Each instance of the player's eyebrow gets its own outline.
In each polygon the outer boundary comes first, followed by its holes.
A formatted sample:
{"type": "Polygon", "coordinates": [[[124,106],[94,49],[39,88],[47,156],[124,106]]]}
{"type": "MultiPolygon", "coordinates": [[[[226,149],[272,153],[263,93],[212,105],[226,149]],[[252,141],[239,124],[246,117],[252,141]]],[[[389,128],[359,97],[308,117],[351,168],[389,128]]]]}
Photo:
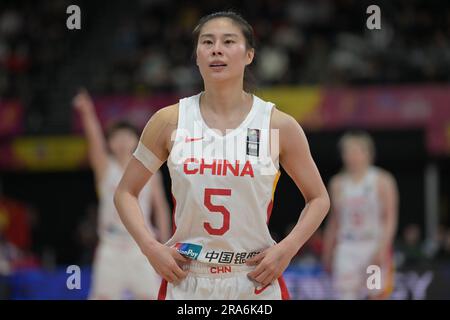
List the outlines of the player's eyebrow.
{"type": "MultiPolygon", "coordinates": [[[[225,37],[238,37],[238,35],[234,33],[226,33],[221,36],[225,37]]],[[[213,34],[208,33],[200,35],[200,37],[209,37],[213,38],[216,36],[213,34]]]]}

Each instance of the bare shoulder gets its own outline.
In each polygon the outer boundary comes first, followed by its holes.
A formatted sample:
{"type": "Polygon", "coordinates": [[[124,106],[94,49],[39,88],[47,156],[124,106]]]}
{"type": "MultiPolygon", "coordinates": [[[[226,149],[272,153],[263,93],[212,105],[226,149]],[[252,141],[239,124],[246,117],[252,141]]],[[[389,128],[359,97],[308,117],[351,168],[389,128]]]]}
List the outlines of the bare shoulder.
{"type": "Polygon", "coordinates": [[[179,103],[175,103],[177,104],[170,105],[162,108],[157,111],[152,117],[149,121],[156,120],[156,121],[171,125],[177,125],[178,117],[179,103]]]}
{"type": "Polygon", "coordinates": [[[146,125],[141,136],[141,142],[161,159],[167,158],[168,150],[169,150],[171,134],[176,129],[178,120],[178,104],[179,103],[162,108],[154,113],[146,125]]]}
{"type": "Polygon", "coordinates": [[[298,157],[305,157],[310,155],[308,142],[304,131],[296,119],[287,113],[280,111],[275,106],[272,110],[270,126],[271,130],[278,130],[279,138],[279,150],[280,154],[284,159],[288,153],[298,160],[298,157]]]}
{"type": "Polygon", "coordinates": [[[394,178],[393,174],[386,170],[382,168],[376,167],[378,174],[379,183],[384,186],[388,184],[391,185],[395,185],[396,183],[395,176],[394,178]]]}
{"type": "Polygon", "coordinates": [[[329,187],[330,191],[335,192],[340,189],[343,182],[344,175],[342,174],[344,173],[338,173],[331,178],[329,182],[329,187]]]}
{"type": "Polygon", "coordinates": [[[397,184],[395,178],[391,173],[384,169],[380,168],[376,167],[378,174],[377,180],[378,189],[381,194],[386,194],[386,192],[390,194],[393,193],[397,193],[398,189],[397,184]]]}
{"type": "Polygon", "coordinates": [[[286,129],[301,128],[299,124],[295,118],[288,114],[282,111],[281,111],[274,106],[272,110],[271,119],[271,128],[273,129],[277,129],[281,130],[286,129]]]}
{"type": "Polygon", "coordinates": [[[177,104],[171,105],[160,109],[154,113],[145,126],[143,134],[146,135],[149,131],[152,135],[158,133],[163,133],[168,128],[172,128],[177,126],[178,118],[178,102],[177,104]]]}

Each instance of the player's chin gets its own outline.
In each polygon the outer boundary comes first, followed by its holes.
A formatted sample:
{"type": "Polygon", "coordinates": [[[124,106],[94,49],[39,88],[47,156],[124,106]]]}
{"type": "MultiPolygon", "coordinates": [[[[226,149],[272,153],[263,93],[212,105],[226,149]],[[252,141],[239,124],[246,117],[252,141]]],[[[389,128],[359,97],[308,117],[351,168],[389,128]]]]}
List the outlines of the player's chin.
{"type": "Polygon", "coordinates": [[[230,80],[231,77],[230,77],[229,73],[220,71],[222,72],[208,72],[207,77],[210,82],[221,82],[225,81],[230,80]]]}
{"type": "Polygon", "coordinates": [[[221,73],[211,73],[207,75],[208,82],[215,84],[219,84],[234,83],[235,81],[239,81],[239,80],[241,76],[240,74],[236,74],[229,72],[225,72],[221,73]]]}

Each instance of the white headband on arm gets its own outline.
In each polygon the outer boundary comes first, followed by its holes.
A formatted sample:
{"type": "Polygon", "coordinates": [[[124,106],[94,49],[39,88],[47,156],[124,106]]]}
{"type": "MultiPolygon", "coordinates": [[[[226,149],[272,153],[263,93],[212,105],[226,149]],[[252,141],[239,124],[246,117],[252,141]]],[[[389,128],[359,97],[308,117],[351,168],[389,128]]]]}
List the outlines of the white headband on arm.
{"type": "Polygon", "coordinates": [[[146,168],[154,174],[155,173],[156,173],[163,163],[159,158],[142,143],[139,141],[138,145],[133,155],[136,159],[140,161],[146,168]]]}

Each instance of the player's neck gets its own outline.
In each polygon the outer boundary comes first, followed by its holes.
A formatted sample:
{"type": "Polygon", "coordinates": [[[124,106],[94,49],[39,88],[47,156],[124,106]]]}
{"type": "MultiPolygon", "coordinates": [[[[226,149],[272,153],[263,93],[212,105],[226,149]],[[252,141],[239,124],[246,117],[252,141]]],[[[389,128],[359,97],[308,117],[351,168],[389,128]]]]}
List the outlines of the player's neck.
{"type": "Polygon", "coordinates": [[[243,111],[243,107],[248,105],[248,99],[251,98],[247,93],[242,90],[242,83],[237,83],[228,85],[214,84],[207,86],[205,84],[205,91],[202,97],[201,104],[203,108],[207,109],[215,114],[225,117],[234,113],[238,110],[243,111]]]}
{"type": "Polygon", "coordinates": [[[369,168],[367,167],[364,168],[352,170],[347,170],[347,173],[350,178],[350,180],[356,183],[357,183],[363,180],[367,173],[369,168]]]}

